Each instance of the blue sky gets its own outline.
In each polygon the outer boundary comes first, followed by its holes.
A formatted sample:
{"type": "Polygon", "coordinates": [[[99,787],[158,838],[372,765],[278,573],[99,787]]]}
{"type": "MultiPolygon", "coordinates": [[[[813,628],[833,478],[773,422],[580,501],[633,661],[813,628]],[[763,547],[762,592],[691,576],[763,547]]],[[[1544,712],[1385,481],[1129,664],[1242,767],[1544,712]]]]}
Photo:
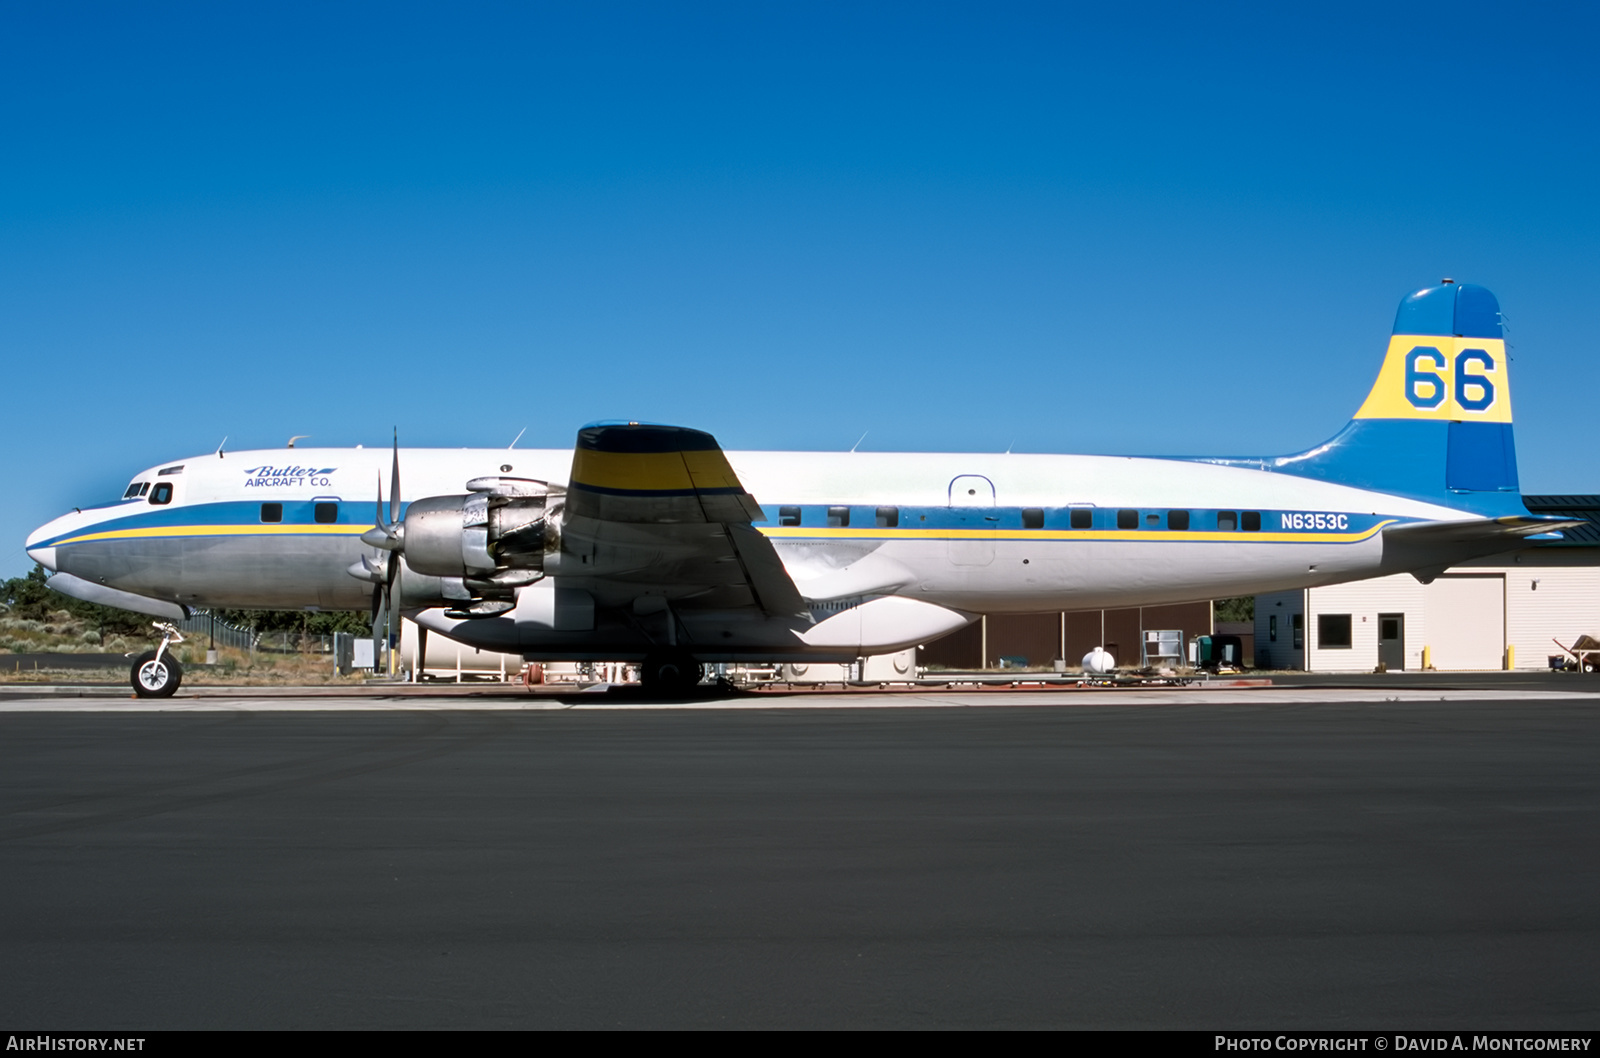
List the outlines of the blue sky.
{"type": "Polygon", "coordinates": [[[25,533],[69,506],[112,498],[140,467],[216,448],[277,447],[294,433],[324,445],[369,444],[486,445],[568,446],[581,423],[625,416],[711,430],[729,448],[845,449],[896,450],[1267,454],[1302,449],[1336,432],[1370,387],[1399,297],[1447,275],[1494,289],[1512,325],[1517,441],[1525,490],[1600,492],[1593,452],[1600,119],[1596,5],[1162,5],[585,3],[564,5],[12,4],[0,8],[0,339],[6,384],[0,575],[26,570],[25,533]]]}

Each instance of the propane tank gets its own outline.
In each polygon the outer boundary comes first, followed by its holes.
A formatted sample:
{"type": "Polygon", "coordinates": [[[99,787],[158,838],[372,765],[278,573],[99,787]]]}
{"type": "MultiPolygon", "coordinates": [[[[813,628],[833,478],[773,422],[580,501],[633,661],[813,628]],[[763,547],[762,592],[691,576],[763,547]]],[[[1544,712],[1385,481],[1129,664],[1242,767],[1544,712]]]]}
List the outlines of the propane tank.
{"type": "Polygon", "coordinates": [[[1096,646],[1092,651],[1084,656],[1081,663],[1083,671],[1087,674],[1105,675],[1112,672],[1115,668],[1115,658],[1101,646],[1096,646]]]}

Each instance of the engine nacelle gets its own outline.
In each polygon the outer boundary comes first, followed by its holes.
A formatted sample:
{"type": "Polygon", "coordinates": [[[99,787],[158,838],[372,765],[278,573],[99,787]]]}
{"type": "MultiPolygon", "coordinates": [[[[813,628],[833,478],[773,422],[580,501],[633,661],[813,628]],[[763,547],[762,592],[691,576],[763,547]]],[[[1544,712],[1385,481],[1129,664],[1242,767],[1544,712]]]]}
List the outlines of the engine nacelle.
{"type": "Polygon", "coordinates": [[[400,531],[407,566],[416,573],[433,577],[465,579],[466,587],[479,597],[513,597],[514,588],[535,582],[544,575],[545,557],[560,548],[559,527],[562,493],[542,482],[489,478],[469,482],[470,494],[427,497],[413,501],[408,507],[400,531]]]}

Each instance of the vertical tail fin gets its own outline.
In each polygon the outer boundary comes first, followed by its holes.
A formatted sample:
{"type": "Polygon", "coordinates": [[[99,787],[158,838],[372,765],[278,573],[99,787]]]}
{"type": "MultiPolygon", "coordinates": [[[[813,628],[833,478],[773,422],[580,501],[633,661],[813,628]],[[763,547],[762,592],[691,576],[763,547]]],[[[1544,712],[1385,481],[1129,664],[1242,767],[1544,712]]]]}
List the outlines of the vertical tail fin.
{"type": "Polygon", "coordinates": [[[1421,499],[1486,515],[1524,513],[1521,503],[1513,438],[1508,366],[1498,301],[1486,288],[1448,281],[1412,293],[1401,302],[1382,367],[1370,393],[1349,424],[1331,440],[1307,452],[1271,461],[1275,470],[1421,499]]]}

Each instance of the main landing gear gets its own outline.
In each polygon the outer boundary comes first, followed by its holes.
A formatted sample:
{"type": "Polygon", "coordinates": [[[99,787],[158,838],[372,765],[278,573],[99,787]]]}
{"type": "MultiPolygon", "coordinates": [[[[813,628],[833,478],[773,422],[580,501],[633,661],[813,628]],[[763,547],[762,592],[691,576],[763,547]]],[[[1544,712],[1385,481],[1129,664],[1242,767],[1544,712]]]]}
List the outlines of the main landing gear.
{"type": "Polygon", "coordinates": [[[182,667],[169,651],[169,647],[184,640],[174,625],[162,622],[157,622],[152,625],[163,633],[162,641],[155,650],[145,652],[137,656],[132,663],[130,674],[131,682],[136,695],[142,698],[163,698],[172,696],[180,686],[182,679],[182,667]]]}
{"type": "Polygon", "coordinates": [[[640,670],[641,683],[649,692],[676,696],[687,695],[704,677],[704,666],[688,654],[671,653],[650,656],[642,664],[640,670]]]}

